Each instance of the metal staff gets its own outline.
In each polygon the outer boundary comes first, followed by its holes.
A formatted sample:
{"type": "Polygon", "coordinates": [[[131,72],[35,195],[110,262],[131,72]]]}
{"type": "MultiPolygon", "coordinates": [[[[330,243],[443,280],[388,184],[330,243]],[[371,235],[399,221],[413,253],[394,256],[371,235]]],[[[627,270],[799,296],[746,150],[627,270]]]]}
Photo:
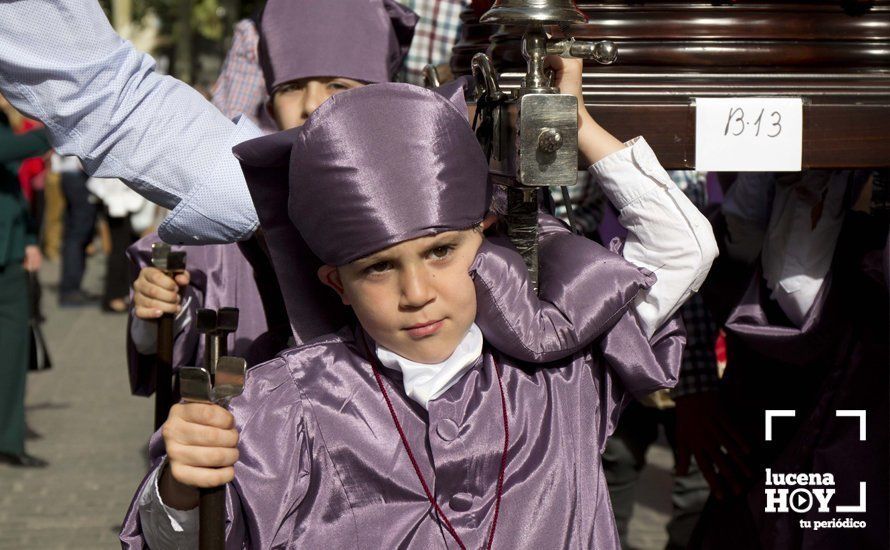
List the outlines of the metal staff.
{"type": "MultiPolygon", "coordinates": [[[[159,320],[158,328],[155,377],[155,405],[154,426],[155,430],[159,429],[166,420],[173,403],[173,374],[172,369],[174,334],[174,313],[164,313],[159,320]]],[[[152,255],[151,262],[153,266],[171,277],[185,271],[186,252],[182,251],[171,251],[170,245],[163,243],[154,243],[152,247],[152,255]]]]}
{"type": "Polygon", "coordinates": [[[230,307],[224,307],[217,310],[201,308],[197,313],[196,325],[199,332],[205,335],[205,345],[204,366],[212,376],[215,372],[216,365],[219,357],[228,355],[228,334],[237,331],[239,319],[239,309],[230,307]]]}
{"type": "MultiPolygon", "coordinates": [[[[538,277],[537,244],[537,215],[539,204],[539,188],[562,186],[564,199],[568,194],[566,187],[576,183],[578,162],[577,147],[577,99],[571,95],[561,94],[552,84],[552,74],[544,68],[544,57],[552,54],[592,59],[602,64],[611,64],[617,59],[617,50],[611,41],[578,41],[570,37],[558,40],[548,39],[543,25],[560,25],[567,28],[569,24],[585,22],[586,17],[571,0],[499,0],[480,18],[480,22],[523,27],[522,53],[527,63],[527,71],[519,88],[508,93],[500,89],[490,58],[484,54],[474,56],[472,66],[477,85],[477,134],[490,159],[490,166],[493,182],[506,188],[507,202],[506,220],[509,237],[525,260],[533,285],[536,290],[538,277]]],[[[566,201],[567,212],[572,206],[566,201]]]]}
{"type": "MultiPolygon", "coordinates": [[[[211,403],[226,407],[230,399],[238,395],[243,391],[244,379],[247,365],[245,359],[221,355],[227,352],[227,335],[237,329],[239,309],[235,308],[222,308],[218,311],[210,309],[198,309],[197,320],[198,330],[205,335],[204,367],[183,367],[180,371],[180,390],[183,399],[188,402],[211,403]]],[[[223,550],[225,543],[225,495],[224,486],[200,490],[199,519],[199,550],[223,550]]]]}
{"type": "MultiPolygon", "coordinates": [[[[223,356],[218,358],[213,381],[210,373],[203,367],[183,367],[180,371],[180,386],[183,399],[189,402],[211,403],[226,407],[232,398],[242,393],[247,365],[245,360],[237,357],[223,356]]],[[[225,545],[225,496],[224,485],[213,488],[200,490],[199,519],[199,550],[222,550],[225,545]]]]}

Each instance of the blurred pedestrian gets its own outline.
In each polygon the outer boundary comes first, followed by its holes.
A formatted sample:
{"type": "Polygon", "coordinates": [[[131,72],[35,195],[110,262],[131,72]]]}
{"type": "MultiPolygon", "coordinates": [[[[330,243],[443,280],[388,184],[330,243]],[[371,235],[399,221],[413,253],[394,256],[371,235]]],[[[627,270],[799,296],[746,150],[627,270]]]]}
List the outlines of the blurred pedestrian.
{"type": "Polygon", "coordinates": [[[25,430],[24,405],[25,385],[29,359],[29,319],[30,313],[26,272],[38,271],[41,263],[41,254],[37,244],[37,232],[23,195],[17,173],[21,160],[41,155],[51,147],[42,128],[19,136],[13,132],[6,112],[11,108],[0,95],[0,348],[4,356],[0,366],[0,425],[0,462],[26,467],[47,466],[45,461],[26,453],[24,448],[25,430]]]}
{"type": "Polygon", "coordinates": [[[889,513],[886,492],[879,489],[888,485],[888,368],[888,293],[884,271],[888,229],[886,208],[871,200],[875,178],[860,170],[809,170],[798,173],[742,173],[728,190],[722,210],[725,219],[724,244],[729,260],[752,264],[747,277],[738,282],[720,267],[703,289],[709,301],[712,295],[740,295],[725,321],[727,364],[717,398],[702,401],[687,412],[695,427],[679,434],[709,476],[715,498],[709,499],[688,548],[695,549],[745,550],[749,548],[889,548],[886,529],[801,529],[799,522],[823,518],[815,507],[797,514],[770,513],[776,507],[767,500],[768,489],[777,483],[768,473],[831,475],[831,506],[861,504],[854,517],[868,527],[881,525],[889,513]],[[742,492],[730,491],[741,458],[757,476],[743,485],[742,492]],[[764,410],[791,410],[794,415],[764,424],[764,410]],[[740,438],[751,450],[740,456],[731,440],[740,438]],[[844,418],[840,411],[862,411],[861,421],[844,418]],[[860,489],[866,479],[870,489],[860,489]]]}
{"type": "Polygon", "coordinates": [[[155,207],[148,200],[129,188],[120,179],[91,177],[87,182],[87,189],[100,200],[103,206],[102,210],[108,226],[111,245],[107,253],[106,272],[102,302],[102,310],[114,313],[127,313],[129,303],[129,283],[127,249],[150,224],[155,207]]]}
{"type": "Polygon", "coordinates": [[[59,305],[63,307],[76,307],[90,304],[96,301],[96,297],[89,295],[81,289],[86,263],[86,247],[93,239],[98,208],[86,185],[88,177],[84,171],[80,162],[76,157],[64,157],[53,155],[52,162],[54,171],[61,173],[61,183],[66,202],[62,255],[62,272],[59,288],[59,305]]]}
{"type": "Polygon", "coordinates": [[[213,87],[212,94],[212,102],[227,118],[233,118],[241,114],[245,115],[265,133],[272,133],[279,131],[266,106],[269,99],[262,70],[260,66],[258,49],[259,33],[256,21],[251,17],[238,22],[234,29],[232,45],[226,56],[220,74],[213,87]]]}
{"type": "Polygon", "coordinates": [[[57,261],[61,258],[62,243],[64,231],[64,213],[66,208],[64,195],[61,188],[61,175],[49,168],[46,170],[44,193],[44,206],[42,214],[41,235],[41,247],[46,260],[57,261]]]}

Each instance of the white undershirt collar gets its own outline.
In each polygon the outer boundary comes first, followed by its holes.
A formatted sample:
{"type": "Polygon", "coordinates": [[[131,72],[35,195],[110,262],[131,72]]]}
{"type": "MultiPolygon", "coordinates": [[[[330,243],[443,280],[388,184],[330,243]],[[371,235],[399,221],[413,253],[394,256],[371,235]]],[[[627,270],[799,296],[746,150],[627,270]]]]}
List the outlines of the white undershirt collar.
{"type": "Polygon", "coordinates": [[[470,327],[467,333],[449,358],[440,363],[433,364],[419,363],[405,358],[380,345],[376,346],[376,354],[383,365],[402,372],[404,389],[407,396],[427,409],[429,402],[441,395],[457,382],[482,354],[483,338],[481,331],[474,322],[470,327]]]}

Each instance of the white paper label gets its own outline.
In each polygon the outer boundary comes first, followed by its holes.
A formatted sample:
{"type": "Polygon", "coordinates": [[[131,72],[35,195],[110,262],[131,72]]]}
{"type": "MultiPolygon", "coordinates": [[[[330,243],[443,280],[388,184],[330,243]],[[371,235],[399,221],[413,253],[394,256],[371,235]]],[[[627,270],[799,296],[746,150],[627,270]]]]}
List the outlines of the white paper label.
{"type": "Polygon", "coordinates": [[[800,98],[696,98],[696,169],[702,171],[800,171],[802,155],[802,102],[800,98]]]}

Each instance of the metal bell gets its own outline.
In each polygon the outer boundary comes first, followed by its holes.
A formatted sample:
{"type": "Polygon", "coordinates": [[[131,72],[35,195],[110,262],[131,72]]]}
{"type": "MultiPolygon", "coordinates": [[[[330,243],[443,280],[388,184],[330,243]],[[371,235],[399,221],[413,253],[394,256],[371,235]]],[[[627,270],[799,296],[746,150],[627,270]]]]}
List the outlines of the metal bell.
{"type": "Polygon", "coordinates": [[[522,25],[534,22],[545,24],[581,23],[587,22],[587,18],[578,8],[573,0],[496,0],[492,8],[480,18],[480,23],[484,23],[504,25],[522,25]]]}

